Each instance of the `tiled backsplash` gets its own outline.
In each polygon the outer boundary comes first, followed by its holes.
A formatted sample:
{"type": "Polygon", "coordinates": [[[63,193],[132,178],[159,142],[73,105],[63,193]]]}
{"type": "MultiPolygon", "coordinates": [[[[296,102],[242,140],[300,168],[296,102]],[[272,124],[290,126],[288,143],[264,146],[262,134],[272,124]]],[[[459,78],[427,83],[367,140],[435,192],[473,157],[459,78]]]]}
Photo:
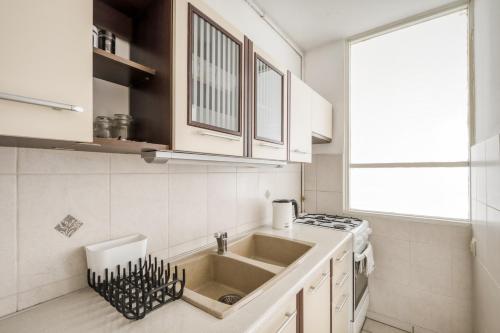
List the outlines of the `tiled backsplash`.
{"type": "Polygon", "coordinates": [[[498,317],[498,310],[500,306],[500,261],[499,257],[500,249],[500,134],[489,139],[474,145],[471,150],[472,170],[471,174],[472,222],[474,236],[477,241],[476,249],[477,253],[473,266],[474,286],[474,306],[475,318],[474,333],[500,332],[500,321],[498,317]]]}
{"type": "Polygon", "coordinates": [[[267,167],[249,168],[222,166],[163,164],[147,164],[136,155],[109,154],[48,150],[5,148],[0,147],[0,263],[0,317],[86,286],[84,245],[139,232],[149,237],[148,251],[163,257],[170,257],[214,241],[212,235],[214,231],[224,230],[234,235],[269,222],[271,218],[271,201],[276,198],[294,198],[299,201],[301,188],[300,164],[293,164],[280,169],[267,167]],[[83,223],[70,238],[54,229],[68,214],[83,223]]]}
{"type": "MultiPolygon", "coordinates": [[[[471,235],[470,224],[416,219],[378,214],[356,214],[349,212],[344,214],[362,217],[368,220],[373,231],[370,240],[373,245],[376,269],[369,279],[370,296],[369,317],[409,330],[414,326],[414,332],[457,333],[472,333],[471,303],[472,283],[471,257],[468,247],[471,235]]],[[[343,213],[343,204],[342,172],[343,168],[342,155],[322,155],[314,155],[313,164],[305,165],[305,209],[309,212],[343,213]]]]}

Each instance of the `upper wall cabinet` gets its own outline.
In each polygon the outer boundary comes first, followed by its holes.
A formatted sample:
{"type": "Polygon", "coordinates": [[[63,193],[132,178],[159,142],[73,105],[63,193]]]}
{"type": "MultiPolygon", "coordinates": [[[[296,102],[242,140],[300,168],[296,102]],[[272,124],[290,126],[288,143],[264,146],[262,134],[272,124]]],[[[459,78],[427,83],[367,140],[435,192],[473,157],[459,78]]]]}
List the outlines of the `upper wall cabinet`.
{"type": "Polygon", "coordinates": [[[92,141],[92,46],[91,42],[92,26],[92,0],[52,0],[48,1],[30,0],[1,0],[0,5],[0,43],[2,47],[0,54],[0,135],[18,137],[78,141],[92,141]]]}
{"type": "Polygon", "coordinates": [[[293,74],[288,73],[290,101],[289,107],[290,109],[290,148],[289,161],[310,163],[312,150],[311,124],[312,118],[311,112],[312,106],[311,100],[313,92],[311,88],[293,74]]]}
{"type": "Polygon", "coordinates": [[[311,101],[312,123],[312,131],[313,143],[328,143],[332,141],[333,133],[333,109],[332,104],[316,92],[313,90],[311,90],[311,101]]]}
{"type": "Polygon", "coordinates": [[[251,67],[253,71],[253,96],[252,121],[253,125],[251,131],[251,156],[255,158],[259,158],[279,160],[287,160],[288,129],[287,90],[287,74],[286,69],[281,66],[276,62],[262,50],[254,46],[253,49],[253,57],[251,67]]]}
{"type": "Polygon", "coordinates": [[[173,146],[175,150],[238,156],[244,156],[243,126],[245,126],[243,110],[243,73],[244,35],[233,27],[201,1],[191,1],[179,0],[174,2],[175,10],[175,33],[173,79],[173,95],[174,129],[173,146]]]}

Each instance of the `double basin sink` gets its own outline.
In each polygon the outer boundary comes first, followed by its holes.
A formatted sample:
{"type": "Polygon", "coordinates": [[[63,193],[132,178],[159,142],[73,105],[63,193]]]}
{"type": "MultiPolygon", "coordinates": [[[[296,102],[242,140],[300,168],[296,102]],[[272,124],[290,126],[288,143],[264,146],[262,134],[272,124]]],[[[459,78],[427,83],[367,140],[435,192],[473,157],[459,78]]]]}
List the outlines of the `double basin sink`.
{"type": "Polygon", "coordinates": [[[286,238],[258,233],[254,233],[230,244],[226,253],[222,255],[217,254],[214,250],[205,251],[176,262],[179,267],[186,270],[186,284],[183,299],[218,318],[222,318],[242,307],[259,295],[281,275],[298,263],[303,256],[312,248],[314,244],[286,238]]]}

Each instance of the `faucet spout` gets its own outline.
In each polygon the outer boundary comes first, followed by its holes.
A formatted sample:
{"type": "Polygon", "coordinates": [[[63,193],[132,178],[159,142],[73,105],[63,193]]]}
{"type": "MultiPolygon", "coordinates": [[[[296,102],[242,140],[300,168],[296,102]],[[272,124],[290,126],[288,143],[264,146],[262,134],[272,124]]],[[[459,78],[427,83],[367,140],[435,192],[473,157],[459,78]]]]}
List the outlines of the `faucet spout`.
{"type": "Polygon", "coordinates": [[[227,251],[227,232],[218,232],[214,234],[214,236],[216,239],[218,248],[217,253],[220,255],[222,255],[226,253],[227,251]]]}

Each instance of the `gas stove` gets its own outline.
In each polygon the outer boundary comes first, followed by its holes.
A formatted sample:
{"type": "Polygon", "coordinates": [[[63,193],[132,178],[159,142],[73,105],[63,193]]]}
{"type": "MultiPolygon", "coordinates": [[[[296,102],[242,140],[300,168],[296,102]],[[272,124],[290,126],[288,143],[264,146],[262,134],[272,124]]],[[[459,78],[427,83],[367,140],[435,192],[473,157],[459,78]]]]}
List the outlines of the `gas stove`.
{"type": "Polygon", "coordinates": [[[321,214],[308,214],[301,216],[295,220],[296,223],[300,223],[304,224],[330,228],[338,230],[346,231],[350,231],[355,228],[360,226],[363,222],[363,220],[358,218],[341,216],[337,215],[321,214]]]}

